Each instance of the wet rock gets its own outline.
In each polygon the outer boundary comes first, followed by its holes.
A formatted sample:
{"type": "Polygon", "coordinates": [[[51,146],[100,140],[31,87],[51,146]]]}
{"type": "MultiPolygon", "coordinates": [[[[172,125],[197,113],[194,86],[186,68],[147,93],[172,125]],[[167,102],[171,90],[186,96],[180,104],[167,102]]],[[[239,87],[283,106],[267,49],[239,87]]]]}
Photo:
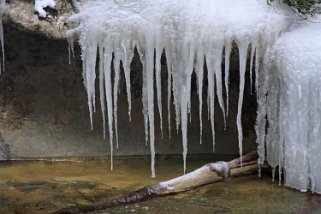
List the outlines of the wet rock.
{"type": "Polygon", "coordinates": [[[56,5],[55,10],[51,11],[47,11],[51,19],[39,18],[34,9],[34,1],[10,0],[10,7],[5,14],[3,18],[4,23],[14,26],[21,31],[32,32],[54,39],[65,39],[65,31],[68,30],[68,26],[67,22],[68,18],[73,12],[73,8],[69,1],[60,0],[56,0],[56,5]]]}
{"type": "Polygon", "coordinates": [[[5,142],[2,136],[1,135],[0,133],[0,161],[3,160],[9,160],[11,156],[10,153],[10,149],[9,147],[5,142]]]}

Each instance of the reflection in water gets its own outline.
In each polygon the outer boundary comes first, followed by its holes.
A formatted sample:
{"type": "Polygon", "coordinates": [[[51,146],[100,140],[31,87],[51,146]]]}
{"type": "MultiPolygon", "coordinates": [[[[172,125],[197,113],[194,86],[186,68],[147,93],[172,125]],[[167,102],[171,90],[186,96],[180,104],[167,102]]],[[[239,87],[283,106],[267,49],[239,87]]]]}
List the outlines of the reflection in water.
{"type": "MultiPolygon", "coordinates": [[[[115,168],[112,172],[108,170],[109,161],[103,160],[93,160],[65,162],[31,161],[4,163],[0,164],[0,213],[10,214],[15,213],[49,213],[65,207],[80,204],[87,204],[105,198],[115,197],[140,188],[147,185],[179,176],[182,172],[181,163],[181,157],[158,157],[157,163],[158,177],[154,179],[150,178],[149,164],[148,157],[139,157],[120,158],[115,161],[115,168]]],[[[301,193],[284,187],[272,182],[269,176],[264,176],[260,179],[255,175],[248,175],[203,187],[189,192],[167,197],[159,198],[144,202],[110,209],[107,213],[239,213],[302,213],[321,212],[321,196],[308,193],[301,193]]],[[[214,160],[207,156],[190,158],[188,172],[214,160]]]]}

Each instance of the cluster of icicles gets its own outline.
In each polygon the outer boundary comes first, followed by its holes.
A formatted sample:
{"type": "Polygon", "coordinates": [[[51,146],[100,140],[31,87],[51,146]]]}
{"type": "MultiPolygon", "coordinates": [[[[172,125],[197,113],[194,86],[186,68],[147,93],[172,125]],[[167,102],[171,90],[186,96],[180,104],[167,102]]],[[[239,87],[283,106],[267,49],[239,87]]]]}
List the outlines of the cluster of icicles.
{"type": "Polygon", "coordinates": [[[245,74],[248,52],[250,52],[250,72],[255,71],[255,81],[257,93],[260,89],[258,82],[260,66],[266,52],[273,44],[275,40],[286,27],[287,22],[284,16],[275,13],[272,7],[268,6],[265,0],[190,0],[184,1],[162,0],[93,0],[85,3],[80,12],[71,17],[70,21],[78,23],[78,27],[67,32],[71,51],[73,50],[73,38],[77,35],[81,47],[83,64],[83,75],[88,97],[91,125],[93,124],[93,113],[95,109],[95,96],[96,64],[98,60],[100,102],[104,123],[108,124],[112,168],[113,141],[114,133],[118,146],[117,117],[117,99],[121,66],[122,65],[126,82],[129,120],[131,116],[130,64],[136,47],[143,65],[143,83],[142,96],[146,141],[149,141],[151,156],[151,176],[155,177],[154,159],[155,155],[154,98],[154,84],[156,84],[157,104],[160,117],[160,127],[163,127],[162,121],[161,66],[161,56],[164,51],[167,60],[168,82],[168,109],[170,106],[172,93],[176,119],[176,128],[181,130],[182,136],[184,167],[184,173],[186,168],[188,115],[191,107],[191,76],[194,71],[197,77],[198,97],[199,103],[200,135],[202,135],[202,102],[204,71],[204,63],[207,67],[208,89],[207,93],[209,118],[211,123],[214,151],[215,141],[214,118],[214,100],[216,95],[225,120],[228,114],[229,72],[230,55],[233,42],[237,45],[239,53],[240,79],[237,121],[239,152],[242,156],[242,142],[243,138],[241,120],[245,74]],[[112,62],[114,69],[112,82],[112,62]],[[223,62],[225,70],[221,71],[223,62]],[[222,96],[225,89],[226,97],[222,96]]]}

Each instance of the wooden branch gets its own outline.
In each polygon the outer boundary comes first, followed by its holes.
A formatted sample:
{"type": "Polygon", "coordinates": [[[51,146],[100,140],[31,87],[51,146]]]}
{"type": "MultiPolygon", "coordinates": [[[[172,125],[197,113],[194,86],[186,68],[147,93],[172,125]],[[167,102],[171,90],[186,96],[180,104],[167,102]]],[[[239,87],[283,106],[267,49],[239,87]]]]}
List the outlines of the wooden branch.
{"type": "Polygon", "coordinates": [[[205,185],[223,180],[229,177],[233,177],[241,175],[245,173],[256,171],[258,169],[257,160],[257,152],[255,151],[228,162],[222,162],[210,163],[187,174],[173,179],[148,186],[122,197],[110,200],[104,200],[92,204],[72,207],[63,209],[53,213],[56,214],[70,214],[83,213],[110,208],[122,205],[144,201],[154,198],[178,193],[187,191],[205,185]],[[241,159],[242,157],[242,167],[241,164],[241,159]]]}

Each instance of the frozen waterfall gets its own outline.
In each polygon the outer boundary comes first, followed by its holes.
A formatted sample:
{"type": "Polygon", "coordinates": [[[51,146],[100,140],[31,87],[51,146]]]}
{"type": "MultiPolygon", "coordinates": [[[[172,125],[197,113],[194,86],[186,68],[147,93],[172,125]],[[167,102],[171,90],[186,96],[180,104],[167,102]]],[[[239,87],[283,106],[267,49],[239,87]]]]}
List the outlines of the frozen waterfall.
{"type": "Polygon", "coordinates": [[[266,85],[266,91],[260,95],[259,100],[260,108],[257,125],[259,145],[260,161],[263,162],[265,152],[267,155],[267,162],[275,169],[278,165],[280,177],[281,177],[282,169],[285,174],[285,185],[303,191],[309,190],[321,194],[321,172],[319,168],[321,164],[321,158],[320,154],[321,148],[321,80],[321,65],[320,61],[321,57],[321,17],[317,17],[317,22],[307,22],[295,25],[277,41],[267,60],[264,76],[261,76],[259,85],[266,85]],[[265,134],[265,115],[267,115],[268,130],[267,134],[265,134]],[[266,146],[264,146],[264,137],[266,142],[266,146]]]}
{"type": "MultiPolygon", "coordinates": [[[[272,7],[268,6],[265,0],[199,0],[174,1],[170,0],[92,0],[85,3],[78,14],[71,16],[70,21],[78,23],[77,27],[67,33],[72,47],[73,36],[78,36],[82,53],[84,82],[87,93],[91,124],[95,107],[95,98],[96,64],[98,60],[100,99],[100,104],[103,111],[104,125],[108,120],[108,126],[111,156],[112,157],[115,136],[117,143],[117,98],[121,63],[125,74],[128,99],[129,113],[130,118],[131,97],[130,92],[130,63],[132,59],[134,50],[136,47],[143,65],[143,108],[146,138],[149,142],[151,155],[151,176],[155,178],[155,167],[154,159],[155,155],[154,96],[154,89],[156,85],[157,103],[162,122],[162,100],[160,76],[160,59],[164,50],[167,59],[169,82],[168,89],[173,91],[168,93],[168,100],[171,101],[171,93],[173,93],[176,118],[176,127],[181,129],[182,134],[184,173],[186,168],[186,157],[188,150],[187,127],[191,104],[191,76],[194,71],[197,78],[199,102],[199,108],[202,108],[202,93],[204,73],[203,68],[205,62],[207,66],[208,92],[208,110],[212,128],[213,144],[213,151],[215,147],[214,112],[214,101],[216,96],[224,118],[228,113],[227,104],[229,75],[229,60],[232,44],[236,43],[239,50],[240,72],[240,80],[237,122],[239,147],[240,155],[242,155],[242,148],[243,134],[241,120],[245,72],[247,65],[248,52],[250,51],[252,66],[258,76],[261,61],[265,53],[273,44],[275,40],[287,26],[287,21],[286,17],[276,13],[272,7]],[[224,81],[222,73],[222,63],[226,63],[224,81]],[[222,96],[225,89],[227,97],[222,96]],[[112,62],[114,71],[110,71],[112,62]],[[111,76],[114,72],[113,82],[111,76]]],[[[202,132],[202,122],[200,118],[200,131],[202,132]]],[[[257,84],[257,90],[261,90],[261,86],[257,84]]],[[[198,117],[202,118],[201,112],[198,117]]]]}

